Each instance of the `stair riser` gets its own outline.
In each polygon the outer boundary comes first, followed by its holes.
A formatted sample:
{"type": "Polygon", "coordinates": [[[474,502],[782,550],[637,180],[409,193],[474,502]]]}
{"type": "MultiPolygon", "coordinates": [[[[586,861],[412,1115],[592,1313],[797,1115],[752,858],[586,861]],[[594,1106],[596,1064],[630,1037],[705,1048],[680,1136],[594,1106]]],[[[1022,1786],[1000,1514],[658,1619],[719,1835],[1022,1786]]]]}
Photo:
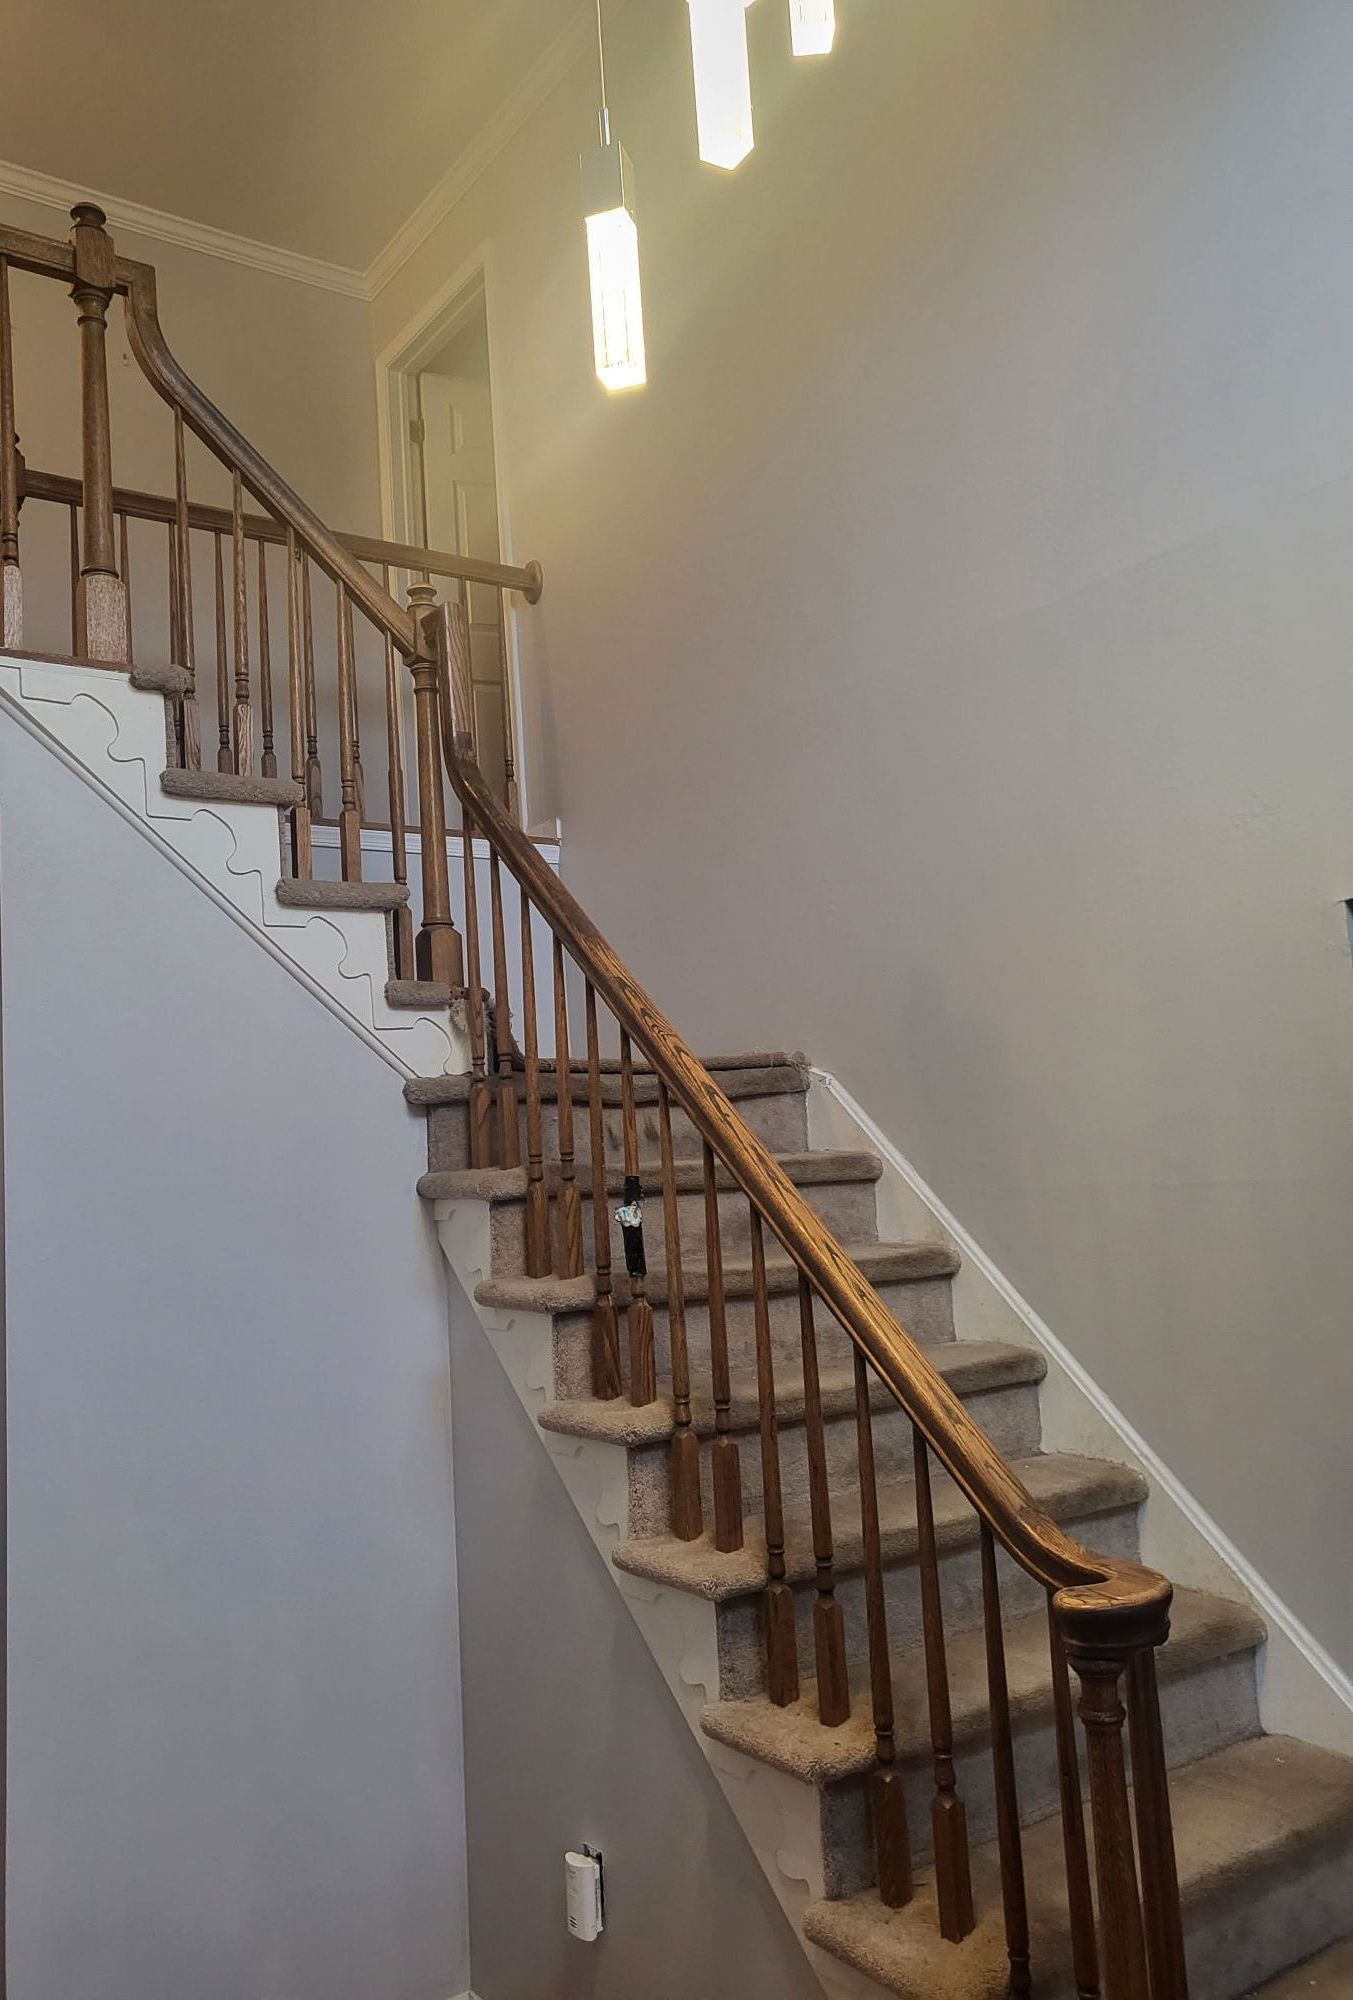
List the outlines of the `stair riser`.
{"type": "MultiPolygon", "coordinates": [[[[1034,1384],[985,1392],[964,1399],[971,1414],[1004,1455],[1017,1459],[1037,1452],[1041,1443],[1038,1386],[1034,1384]]],[[[669,1449],[666,1444],[629,1452],[629,1536],[659,1535],[669,1531],[672,1515],[669,1449]]],[[[873,1432],[878,1478],[910,1477],[913,1469],[912,1426],[900,1410],[893,1406],[874,1413],[873,1432]]],[[[809,1494],[806,1430],[801,1423],[784,1429],[780,1436],[781,1477],[785,1507],[793,1511],[807,1506],[809,1494]]],[[[857,1430],[853,1412],[825,1421],[824,1428],[829,1484],[834,1489],[844,1488],[857,1477],[857,1430]]],[[[764,1500],[759,1434],[745,1432],[737,1437],[745,1514],[759,1515],[764,1500]]],[[[702,1481],[706,1523],[714,1521],[710,1443],[702,1445],[702,1481]]]]}
{"type": "MultiPolygon", "coordinates": [[[[796,1090],[737,1098],[737,1110],[746,1124],[773,1152],[794,1152],[808,1150],[806,1093],[796,1090]]],[[[427,1113],[430,1170],[459,1170],[469,1167],[468,1116],[465,1104],[431,1107],[427,1113]]],[[[660,1134],[656,1106],[639,1106],[636,1115],[641,1162],[654,1165],[660,1158],[660,1134]]],[[[672,1122],[674,1155],[689,1159],[700,1155],[700,1139],[685,1114],[674,1108],[672,1122]]],[[[620,1108],[607,1108],[603,1114],[607,1162],[618,1164],[623,1160],[623,1122],[620,1108]]],[[[577,1160],[590,1163],[590,1125],[587,1103],[574,1103],[574,1143],[577,1160]]],[[[557,1107],[549,1102],[542,1106],[543,1157],[548,1160],[558,1158],[557,1107]]],[[[525,1146],[524,1110],[520,1128],[520,1145],[525,1146]]],[[[519,1084],[519,1101],[524,1102],[519,1084]]]]}
{"type": "MultiPolygon", "coordinates": [[[[1330,1842],[1285,1868],[1271,1867],[1256,1879],[1231,1884],[1185,1910],[1191,2000],[1240,2000],[1264,1981],[1298,1964],[1347,1935],[1353,1912],[1349,1883],[1353,1882],[1353,1837],[1330,1842]]],[[[1053,2000],[1073,2000],[1069,1989],[1056,1993],[1053,2000]]],[[[1338,1988],[1329,1988],[1329,2000],[1333,2000],[1338,1988]]]]}
{"type": "MultiPolygon", "coordinates": [[[[1254,1658],[1248,1653],[1204,1666],[1176,1681],[1163,1681],[1160,1695],[1170,1765],[1182,1765],[1247,1739],[1259,1730],[1254,1658]]],[[[826,1789],[820,1801],[827,1868],[826,1895],[836,1899],[875,1886],[877,1873],[869,1815],[867,1779],[856,1778],[826,1789]]],[[[1022,1820],[1029,1825],[1057,1811],[1060,1801],[1056,1739],[1050,1703],[1016,1727],[1015,1744],[1017,1786],[1022,1820]]],[[[958,1791],[966,1807],[970,1842],[975,1847],[995,1838],[997,1827],[989,1734],[959,1750],[956,1760],[958,1791]]],[[[905,1763],[908,1814],[914,1860],[921,1866],[932,1859],[931,1804],[935,1792],[931,1760],[908,1757],[905,1763]]],[[[1083,1739],[1080,1746],[1082,1784],[1087,1782],[1083,1739]]]]}
{"type": "MultiPolygon", "coordinates": [[[[945,1277],[879,1286],[880,1297],[913,1337],[925,1347],[954,1340],[952,1279],[945,1277]]],[[[555,1395],[562,1399],[592,1395],[592,1317],[588,1314],[556,1314],[554,1322],[555,1395]]],[[[733,1298],[726,1303],[730,1366],[734,1387],[756,1384],[754,1305],[750,1299],[733,1298]]],[[[800,1362],[799,1304],[796,1294],[781,1294],[770,1299],[771,1334],[777,1366],[798,1369],[800,1362]]],[[[709,1380],[709,1321],[707,1304],[692,1303],[687,1309],[687,1340],[694,1386],[707,1385],[709,1380]]],[[[818,1329],[819,1361],[824,1370],[850,1362],[850,1339],[824,1311],[818,1329]]],[[[670,1381],[670,1320],[665,1306],[654,1306],[659,1380],[670,1381]]],[[[628,1385],[628,1361],[622,1320],[622,1378],[628,1385]]]]}
{"type": "MultiPolygon", "coordinates": [[[[838,1237],[857,1242],[877,1240],[876,1184],[873,1180],[807,1185],[801,1191],[811,1208],[838,1237]]],[[[492,1218],[492,1271],[501,1277],[525,1274],[525,1200],[494,1202],[492,1218]]],[[[750,1254],[749,1204],[741,1193],[730,1189],[718,1195],[721,1234],[725,1258],[744,1262],[750,1254]]],[[[678,1196],[678,1219],[683,1253],[694,1263],[706,1260],[704,1198],[699,1192],[678,1196]]],[[[648,1266],[651,1271],[666,1269],[662,1201],[652,1198],[645,1201],[645,1241],[648,1266]]],[[[592,1268],[592,1203],[582,1199],[584,1260],[592,1268]]],[[[621,1264],[620,1231],[613,1227],[613,1255],[618,1269],[621,1264]]]]}
{"type": "MultiPolygon", "coordinates": [[[[741,1699],[765,1692],[764,1644],[760,1598],[738,1598],[719,1605],[717,1613],[721,1699],[741,1699]]],[[[947,1631],[973,1630],[983,1621],[980,1561],[974,1535],[972,1545],[943,1554],[939,1572],[947,1631]]],[[[896,1650],[923,1643],[918,1571],[913,1559],[885,1567],[884,1580],[890,1645],[896,1650]]],[[[1138,1508],[1134,1506],[1066,1523],[1072,1534],[1100,1553],[1132,1559],[1138,1556],[1138,1508]]],[[[858,1573],[840,1578],[836,1592],[844,1617],[849,1658],[863,1661],[868,1656],[863,1577],[858,1573]]],[[[1009,1619],[1039,1608],[1046,1599],[1039,1586],[1001,1556],[1002,1614],[1009,1619]]],[[[812,1670],[814,1586],[811,1582],[794,1586],[800,1657],[807,1671],[812,1670]]]]}

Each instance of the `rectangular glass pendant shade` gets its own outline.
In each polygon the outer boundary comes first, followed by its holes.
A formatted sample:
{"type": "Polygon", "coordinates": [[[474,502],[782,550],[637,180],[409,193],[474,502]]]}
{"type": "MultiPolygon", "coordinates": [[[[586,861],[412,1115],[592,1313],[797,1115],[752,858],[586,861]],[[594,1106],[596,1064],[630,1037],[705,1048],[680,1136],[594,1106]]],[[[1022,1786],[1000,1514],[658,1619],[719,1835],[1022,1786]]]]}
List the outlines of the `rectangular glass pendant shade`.
{"type": "Polygon", "coordinates": [[[824,55],[832,51],[835,34],[835,0],[790,0],[790,17],[792,45],[794,56],[824,55]]]}
{"type": "Polygon", "coordinates": [[[688,0],[690,18],[699,157],[706,162],[730,170],[744,159],[754,146],[753,118],[746,20],[746,8],[753,0],[688,0]]]}
{"type": "Polygon", "coordinates": [[[647,381],[637,227],[632,210],[633,176],[628,157],[617,143],[609,142],[584,157],[583,177],[596,374],[610,392],[640,386],[647,381]]]}

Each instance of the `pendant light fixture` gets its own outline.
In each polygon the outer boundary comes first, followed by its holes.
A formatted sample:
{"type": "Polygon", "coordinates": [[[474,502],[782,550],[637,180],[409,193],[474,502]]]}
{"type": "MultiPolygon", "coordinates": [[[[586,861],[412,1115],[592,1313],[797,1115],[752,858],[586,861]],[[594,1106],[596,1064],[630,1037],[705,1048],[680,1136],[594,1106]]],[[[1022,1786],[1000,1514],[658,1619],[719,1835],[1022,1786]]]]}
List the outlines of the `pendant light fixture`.
{"type": "Polygon", "coordinates": [[[643,385],[647,380],[633,169],[626,152],[612,137],[607,97],[601,0],[597,0],[597,26],[601,100],[599,120],[601,143],[584,154],[582,161],[583,205],[587,237],[596,374],[605,387],[612,392],[643,385]]]}
{"type": "Polygon", "coordinates": [[[833,47],[836,29],[835,0],[789,0],[792,49],[796,57],[829,54],[833,47]]]}
{"type": "Polygon", "coordinates": [[[731,171],[753,150],[754,138],[746,10],[753,0],[688,0],[690,20],[699,156],[703,161],[731,171]]]}

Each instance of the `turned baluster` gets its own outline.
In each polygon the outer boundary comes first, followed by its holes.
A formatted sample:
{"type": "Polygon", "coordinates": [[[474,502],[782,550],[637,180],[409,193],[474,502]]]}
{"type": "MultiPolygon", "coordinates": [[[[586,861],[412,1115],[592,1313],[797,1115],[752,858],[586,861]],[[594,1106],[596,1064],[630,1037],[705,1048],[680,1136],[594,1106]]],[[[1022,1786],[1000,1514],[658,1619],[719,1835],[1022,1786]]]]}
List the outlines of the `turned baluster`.
{"type": "Polygon", "coordinates": [[[262,747],[260,769],[263,777],[276,777],[278,773],[274,736],[274,712],[270,625],[266,555],[268,546],[261,538],[257,545],[257,582],[259,629],[259,663],[262,747]]]}
{"type": "Polygon", "coordinates": [[[826,1726],[837,1727],[850,1717],[850,1702],[843,1615],[835,1590],[833,1534],[813,1295],[808,1279],[799,1273],[800,1321],[811,1517],[817,1592],[814,1608],[814,1634],[819,1720],[826,1726]]]}
{"type": "Polygon", "coordinates": [[[762,1218],[754,1206],[749,1215],[764,1519],[767,1548],[768,1583],[764,1603],[768,1695],[775,1706],[787,1706],[799,1699],[800,1684],[794,1598],[787,1580],[784,1519],[773,1352],[762,1218]]]}
{"type": "Polygon", "coordinates": [[[1077,2000],[1101,2000],[1096,1927],[1068,1661],[1048,1593],[1049,1652],[1052,1677],[1063,1842],[1066,1870],[1073,1964],[1077,2000]]]}
{"type": "Polygon", "coordinates": [[[172,530],[175,588],[175,661],[190,677],[181,704],[182,759],[186,769],[201,768],[201,727],[195,680],[195,643],[189,507],[187,491],[185,433],[182,412],[176,408],[174,415],[175,471],[175,516],[172,530]]]}
{"type": "MultiPolygon", "coordinates": [[[[384,643],[388,784],[393,879],[399,885],[408,886],[406,819],[405,741],[400,660],[392,638],[387,632],[384,643]]],[[[412,917],[407,904],[394,912],[393,957],[396,978],[414,978],[414,959],[412,917]]],[[[382,583],[388,595],[391,581],[388,564],[382,566],[382,583]]],[[[515,1158],[510,1162],[500,1156],[500,1165],[516,1164],[515,1158]]],[[[496,905],[495,923],[501,919],[496,905]]]]}
{"type": "Polygon", "coordinates": [[[1151,2000],[1187,2000],[1188,1986],[1177,1870],[1154,1648],[1145,1646],[1132,1655],[1126,1679],[1134,1801],[1141,1868],[1143,1911],[1151,2000]]]}
{"type": "Polygon", "coordinates": [[[712,1391],[714,1404],[715,1434],[711,1450],[711,1477],[714,1517],[714,1544],[719,1551],[728,1552],[743,1548],[744,1530],[740,1451],[731,1426],[731,1384],[717,1167],[712,1147],[706,1140],[702,1148],[702,1164],[712,1391]]]}
{"type": "Polygon", "coordinates": [[[1083,1614],[1073,1632],[1063,1629],[1067,1652],[1081,1685],[1080,1715],[1086,1735],[1105,2000],[1144,2000],[1150,1991],[1123,1742],[1125,1714],[1121,1690],[1129,1654],[1108,1643],[1103,1646],[1083,1628],[1091,1622],[1083,1614]]]}
{"type": "Polygon", "coordinates": [[[510,1002],[500,864],[497,850],[491,847],[489,857],[492,950],[494,966],[494,1045],[496,1081],[497,1164],[508,1169],[518,1167],[521,1160],[517,1086],[513,1062],[510,1002]]]}
{"type": "Polygon", "coordinates": [[[526,1267],[529,1277],[548,1276],[551,1265],[551,1234],[548,1196],[544,1185],[542,1122],[531,904],[523,889],[520,906],[520,943],[523,996],[523,1046],[526,1110],[527,1171],[526,1220],[526,1267]]]}
{"type": "MultiPolygon", "coordinates": [[[[167,628],[169,639],[169,655],[171,663],[177,663],[181,653],[179,618],[179,597],[180,589],[176,524],[171,520],[167,525],[167,573],[168,583],[167,628]]],[[[181,768],[186,765],[183,697],[177,697],[171,705],[173,729],[173,760],[181,768]]]]}
{"type": "Polygon", "coordinates": [[[133,603],[131,581],[128,516],[125,511],[119,511],[117,515],[119,568],[124,592],[127,637],[126,654],[126,664],[130,667],[135,664],[133,603]]]}
{"type": "Polygon", "coordinates": [[[310,563],[308,553],[303,550],[301,554],[302,658],[306,751],[304,774],[307,810],[312,823],[323,818],[323,782],[319,751],[317,683],[315,665],[314,627],[310,563]]]}
{"type": "Polygon", "coordinates": [[[674,1429],[670,1450],[673,1534],[685,1541],[697,1539],[703,1531],[699,1441],[692,1422],[690,1362],[669,1092],[664,1082],[658,1081],[658,1103],[674,1429]]]}
{"type": "Polygon", "coordinates": [[[71,625],[71,650],[73,658],[80,659],[86,657],[84,606],[80,586],[80,528],[77,502],[70,502],[69,507],[69,546],[71,625]]]}
{"type": "Polygon", "coordinates": [[[297,879],[310,880],[313,866],[311,820],[307,774],[305,734],[305,696],[303,654],[303,629],[307,624],[302,608],[301,591],[302,561],[293,530],[288,527],[286,549],[287,573],[288,710],[292,781],[301,788],[301,801],[291,808],[292,852],[293,871],[297,879]]]}
{"type": "Polygon", "coordinates": [[[465,912],[465,944],[467,963],[467,1018],[471,1048],[471,1077],[468,1104],[470,1162],[475,1168],[493,1164],[492,1123],[492,1096],[487,1082],[484,998],[481,972],[479,924],[474,849],[474,825],[467,808],[463,815],[461,834],[465,912]]]}
{"type": "Polygon", "coordinates": [[[894,1701],[889,1646],[868,1365],[858,1347],[853,1355],[859,1481],[871,1698],[875,1738],[875,1764],[871,1785],[872,1817],[880,1900],[889,1908],[900,1908],[910,1901],[913,1891],[911,1851],[904,1782],[896,1757],[894,1701]]]}
{"type": "Polygon", "coordinates": [[[633,1406],[645,1406],[657,1399],[655,1333],[652,1308],[647,1296],[647,1263],[643,1229],[642,1186],[639,1167],[632,1052],[629,1036],[622,1028],[620,1038],[624,1188],[623,1203],[616,1215],[621,1224],[630,1294],[627,1318],[629,1356],[630,1400],[633,1406]]]}
{"type": "Polygon", "coordinates": [[[87,658],[104,662],[123,664],[128,658],[128,627],[125,591],[117,568],[114,531],[111,443],[106,350],[106,314],[116,289],[116,258],[103,211],[91,203],[79,203],[71,210],[74,275],[71,296],[77,307],[80,341],[84,539],[79,582],[80,620],[87,658]]]}
{"type": "Polygon", "coordinates": [[[949,1942],[961,1942],[975,1927],[966,1808],[958,1793],[953,1751],[952,1711],[928,1449],[918,1429],[913,1432],[919,1571],[935,1793],[932,1803],[932,1827],[940,1933],[949,1942]]]}
{"type": "Polygon", "coordinates": [[[8,259],[0,255],[0,588],[0,642],[7,648],[18,648],[23,642],[23,599],[19,536],[19,478],[8,259]]]}
{"type": "Polygon", "coordinates": [[[233,771],[234,761],[231,739],[231,701],[226,634],[226,610],[222,535],[214,530],[214,598],[217,714],[218,735],[217,772],[228,773],[233,771]]]}
{"type": "Polygon", "coordinates": [[[342,878],[346,881],[362,880],[361,822],[357,798],[353,722],[355,708],[353,647],[350,609],[344,585],[336,585],[335,607],[338,669],[337,707],[338,711],[340,780],[339,844],[342,878]]]}
{"type": "Polygon", "coordinates": [[[581,1200],[576,1180],[569,1030],[563,944],[556,933],[553,942],[553,967],[556,1059],[557,1125],[560,1182],[556,1213],[557,1241],[555,1271],[563,1279],[581,1276],[584,1268],[581,1200]]]}
{"type": "Polygon", "coordinates": [[[350,713],[353,778],[353,792],[357,826],[359,830],[365,822],[365,783],[360,744],[360,707],[356,652],[353,627],[354,615],[352,599],[344,593],[343,610],[346,632],[346,644],[349,663],[350,713]]]}
{"type": "Polygon", "coordinates": [[[236,470],[232,483],[232,529],[233,639],[234,679],[233,726],[233,768],[238,775],[252,775],[254,750],[250,687],[246,550],[243,519],[243,489],[240,474],[236,470]]]}
{"type": "Polygon", "coordinates": [[[423,913],[416,945],[418,977],[455,988],[463,984],[463,962],[460,940],[453,926],[450,902],[440,728],[438,650],[441,640],[434,608],[435,592],[430,584],[414,583],[408,593],[417,639],[409,665],[414,687],[423,913]]]}
{"type": "MultiPolygon", "coordinates": [[[[590,980],[585,987],[585,1017],[588,1075],[590,1158],[596,1299],[593,1312],[592,1369],[594,1396],[604,1400],[615,1400],[622,1392],[618,1327],[613,1288],[610,1216],[608,1196],[604,1107],[600,1062],[596,996],[590,980]]],[[[516,1128],[515,1096],[512,1103],[512,1128],[516,1128]]]]}
{"type": "Polygon", "coordinates": [[[520,824],[519,789],[516,771],[516,721],[514,691],[509,655],[506,591],[500,588],[498,594],[499,643],[504,711],[504,784],[506,808],[513,821],[520,824]]]}
{"type": "Polygon", "coordinates": [[[1032,1992],[1027,1897],[995,1539],[985,1520],[979,1527],[988,1690],[992,1733],[992,1753],[1003,1910],[1010,1975],[1009,1992],[1022,1997],[1032,1992]]]}

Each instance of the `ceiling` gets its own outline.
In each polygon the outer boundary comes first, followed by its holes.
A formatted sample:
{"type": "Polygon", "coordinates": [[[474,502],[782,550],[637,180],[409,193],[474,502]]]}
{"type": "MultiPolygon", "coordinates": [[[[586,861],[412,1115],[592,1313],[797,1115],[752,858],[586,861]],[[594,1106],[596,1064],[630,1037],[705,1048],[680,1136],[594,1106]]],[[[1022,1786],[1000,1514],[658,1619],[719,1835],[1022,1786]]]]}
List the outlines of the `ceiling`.
{"type": "Polygon", "coordinates": [[[5,0],[4,107],[0,157],[29,169],[330,262],[364,269],[575,15],[579,0],[186,0],[5,0]]]}

